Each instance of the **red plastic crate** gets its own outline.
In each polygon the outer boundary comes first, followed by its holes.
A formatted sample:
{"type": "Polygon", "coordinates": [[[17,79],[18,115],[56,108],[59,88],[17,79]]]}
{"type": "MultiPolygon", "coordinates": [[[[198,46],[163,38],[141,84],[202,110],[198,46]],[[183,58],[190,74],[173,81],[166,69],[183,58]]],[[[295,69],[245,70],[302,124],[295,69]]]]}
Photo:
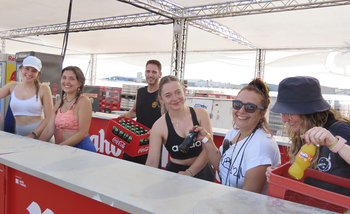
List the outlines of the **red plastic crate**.
{"type": "Polygon", "coordinates": [[[141,139],[149,138],[149,134],[139,135],[137,135],[119,124],[118,121],[123,119],[127,121],[128,120],[132,121],[135,125],[139,125],[139,127],[141,127],[145,130],[149,131],[149,128],[137,122],[130,118],[115,118],[109,120],[106,137],[107,140],[112,143],[116,145],[115,146],[119,148],[129,155],[133,157],[142,155],[147,154],[149,149],[149,144],[140,146],[139,144],[141,139]],[[112,133],[113,127],[114,126],[131,136],[132,138],[131,142],[129,143],[112,133]]]}
{"type": "Polygon", "coordinates": [[[287,163],[272,171],[271,175],[270,175],[268,191],[267,195],[315,207],[335,212],[342,213],[346,212],[349,208],[350,211],[350,197],[312,186],[304,183],[305,178],[309,177],[346,188],[350,189],[350,179],[348,179],[308,168],[305,170],[303,179],[298,180],[294,179],[289,175],[288,170],[292,163],[287,163]]]}

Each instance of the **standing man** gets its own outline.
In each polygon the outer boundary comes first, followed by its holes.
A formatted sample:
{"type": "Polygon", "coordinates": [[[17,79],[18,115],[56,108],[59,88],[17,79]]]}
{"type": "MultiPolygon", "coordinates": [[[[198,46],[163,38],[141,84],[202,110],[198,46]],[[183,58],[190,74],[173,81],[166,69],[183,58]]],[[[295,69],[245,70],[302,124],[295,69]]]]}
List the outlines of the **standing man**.
{"type": "MultiPolygon", "coordinates": [[[[128,111],[128,112],[123,114],[118,117],[121,118],[127,117],[132,118],[137,117],[136,121],[146,126],[151,129],[155,121],[157,121],[161,116],[161,109],[157,101],[158,97],[159,80],[162,76],[161,67],[161,63],[156,60],[150,60],[146,62],[146,67],[145,76],[148,84],[149,85],[138,89],[135,101],[133,108],[128,111]]],[[[123,153],[123,160],[131,161],[136,163],[145,164],[148,154],[143,155],[134,157],[132,157],[125,153],[123,153]]]]}

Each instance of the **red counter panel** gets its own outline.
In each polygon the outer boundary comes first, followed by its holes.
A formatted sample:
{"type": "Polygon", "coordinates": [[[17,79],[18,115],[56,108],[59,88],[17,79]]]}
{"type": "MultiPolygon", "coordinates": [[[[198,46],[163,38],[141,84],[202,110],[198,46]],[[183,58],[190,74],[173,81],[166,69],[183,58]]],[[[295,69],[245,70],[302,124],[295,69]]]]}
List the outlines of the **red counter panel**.
{"type": "Polygon", "coordinates": [[[6,192],[7,192],[5,200],[5,213],[8,214],[17,213],[42,214],[56,214],[63,213],[67,214],[88,213],[118,213],[125,214],[126,212],[95,200],[71,191],[53,184],[17,170],[7,167],[7,172],[6,192]]]}

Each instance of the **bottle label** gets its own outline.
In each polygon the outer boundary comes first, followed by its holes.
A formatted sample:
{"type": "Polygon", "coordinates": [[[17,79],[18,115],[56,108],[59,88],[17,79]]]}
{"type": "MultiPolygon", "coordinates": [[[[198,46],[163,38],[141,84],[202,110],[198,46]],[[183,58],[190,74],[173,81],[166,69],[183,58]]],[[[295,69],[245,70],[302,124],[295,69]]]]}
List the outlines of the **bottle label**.
{"type": "Polygon", "coordinates": [[[310,162],[309,163],[312,161],[313,157],[313,156],[306,153],[300,150],[298,154],[297,153],[297,157],[298,157],[306,162],[310,162]]]}

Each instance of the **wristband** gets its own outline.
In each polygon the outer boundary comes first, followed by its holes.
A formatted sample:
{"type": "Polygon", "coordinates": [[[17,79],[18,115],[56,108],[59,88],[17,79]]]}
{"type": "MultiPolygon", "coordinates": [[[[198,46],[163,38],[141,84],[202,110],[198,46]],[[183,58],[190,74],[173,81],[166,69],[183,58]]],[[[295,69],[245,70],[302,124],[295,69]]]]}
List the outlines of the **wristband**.
{"type": "Polygon", "coordinates": [[[207,135],[202,139],[202,143],[205,143],[203,144],[207,143],[207,142],[211,136],[210,132],[209,134],[208,132],[207,135]]]}
{"type": "Polygon", "coordinates": [[[38,137],[36,133],[34,131],[30,132],[35,136],[36,139],[38,137]]]}
{"type": "Polygon", "coordinates": [[[190,169],[186,169],[186,173],[187,171],[193,178],[194,176],[190,169]]]}
{"type": "Polygon", "coordinates": [[[327,148],[332,149],[334,147],[336,147],[334,146],[338,143],[339,139],[338,137],[334,137],[336,138],[336,142],[332,145],[327,148]]]}
{"type": "Polygon", "coordinates": [[[339,136],[336,136],[337,139],[338,137],[338,142],[336,144],[333,148],[330,148],[331,151],[335,153],[338,153],[339,151],[344,145],[347,141],[343,138],[339,136]]]}

